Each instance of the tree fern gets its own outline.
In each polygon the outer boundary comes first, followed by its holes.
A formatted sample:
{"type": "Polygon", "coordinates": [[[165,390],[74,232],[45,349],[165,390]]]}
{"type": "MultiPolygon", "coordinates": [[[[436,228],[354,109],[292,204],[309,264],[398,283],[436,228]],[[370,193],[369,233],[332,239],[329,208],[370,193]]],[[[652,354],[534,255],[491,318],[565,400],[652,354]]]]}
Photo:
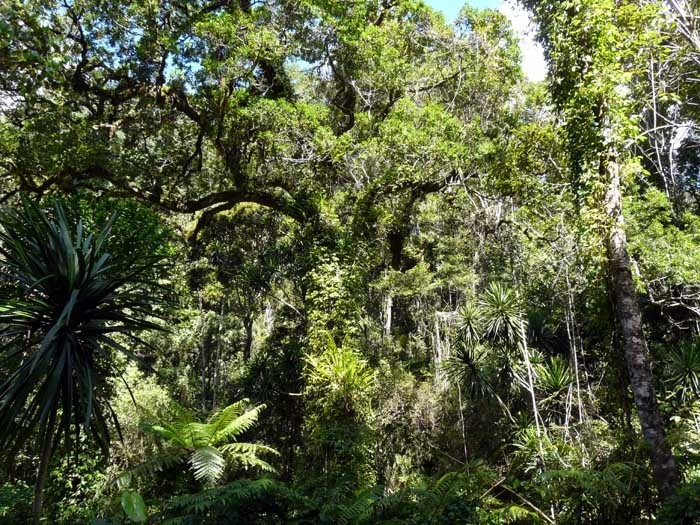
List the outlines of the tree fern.
{"type": "MultiPolygon", "coordinates": [[[[225,437],[226,429],[242,415],[244,414],[248,401],[247,399],[243,399],[224,408],[211,415],[208,420],[206,426],[210,431],[211,439],[215,441],[218,437],[222,439],[225,437]]],[[[256,407],[257,411],[253,415],[253,423],[254,423],[258,413],[264,407],[256,407]]]]}
{"type": "Polygon", "coordinates": [[[145,431],[152,434],[165,443],[166,447],[162,454],[140,465],[120,476],[122,485],[133,476],[161,471],[163,465],[187,462],[196,480],[201,481],[210,486],[217,484],[223,478],[227,466],[250,468],[271,472],[276,471],[270,464],[259,457],[260,454],[278,455],[277,451],[263,444],[243,443],[235,441],[239,436],[251,428],[256,422],[265,405],[248,408],[248,400],[241,400],[216,412],[204,423],[195,420],[189,412],[180,408],[176,409],[172,415],[170,421],[162,421],[157,424],[148,424],[143,427],[145,431]]]}
{"type": "Polygon", "coordinates": [[[245,410],[244,407],[248,400],[231,405],[236,408],[228,417],[224,418],[218,417],[218,413],[209,421],[208,426],[210,430],[211,439],[210,443],[216,445],[231,439],[247,431],[254,426],[258,419],[261,412],[265,409],[265,405],[261,405],[245,410]],[[224,426],[219,429],[222,424],[224,426]]]}

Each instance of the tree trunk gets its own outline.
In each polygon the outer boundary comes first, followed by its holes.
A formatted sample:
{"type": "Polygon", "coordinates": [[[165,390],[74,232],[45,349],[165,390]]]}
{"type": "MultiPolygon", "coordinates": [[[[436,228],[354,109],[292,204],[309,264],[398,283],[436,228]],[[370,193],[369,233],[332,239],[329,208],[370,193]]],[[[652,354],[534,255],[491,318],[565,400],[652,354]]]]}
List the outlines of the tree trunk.
{"type": "Polygon", "coordinates": [[[244,319],[245,337],[243,356],[244,362],[246,362],[250,359],[251,355],[252,346],[253,338],[253,319],[247,317],[244,319]]]}
{"type": "Polygon", "coordinates": [[[388,338],[391,334],[392,323],[392,319],[393,311],[392,313],[393,303],[393,298],[391,293],[387,293],[385,300],[384,322],[382,334],[383,338],[388,338]]]}
{"type": "Polygon", "coordinates": [[[220,311],[217,334],[217,343],[214,363],[212,395],[212,410],[215,410],[217,405],[217,396],[219,385],[219,377],[221,358],[222,335],[223,331],[224,315],[224,302],[222,298],[220,306],[220,311]]]}
{"type": "Polygon", "coordinates": [[[643,329],[642,320],[628,253],[624,226],[618,157],[612,148],[601,167],[607,180],[606,211],[610,222],[607,243],[611,278],[612,294],[615,304],[615,314],[622,338],[623,349],[631,386],[643,434],[651,449],[651,462],[655,483],[662,499],[672,494],[680,478],[679,472],[670,449],[665,440],[666,435],[656,398],[650,359],[643,329]]]}
{"type": "Polygon", "coordinates": [[[200,331],[197,349],[201,352],[201,373],[200,377],[201,381],[201,410],[205,411],[207,406],[206,402],[207,396],[206,397],[207,369],[206,347],[205,334],[205,325],[203,313],[203,299],[201,289],[198,293],[198,302],[200,331]]]}
{"type": "Polygon", "coordinates": [[[34,498],[32,508],[32,525],[39,525],[41,521],[41,516],[43,504],[43,493],[47,477],[50,452],[50,447],[49,447],[42,451],[41,457],[34,488],[34,498]]]}
{"type": "Polygon", "coordinates": [[[32,525],[39,525],[41,521],[41,516],[43,505],[43,494],[48,474],[48,469],[51,457],[52,447],[52,441],[51,437],[56,417],[56,406],[52,410],[48,423],[43,429],[44,435],[42,441],[42,447],[39,465],[35,482],[34,491],[34,497],[32,507],[32,525]]]}

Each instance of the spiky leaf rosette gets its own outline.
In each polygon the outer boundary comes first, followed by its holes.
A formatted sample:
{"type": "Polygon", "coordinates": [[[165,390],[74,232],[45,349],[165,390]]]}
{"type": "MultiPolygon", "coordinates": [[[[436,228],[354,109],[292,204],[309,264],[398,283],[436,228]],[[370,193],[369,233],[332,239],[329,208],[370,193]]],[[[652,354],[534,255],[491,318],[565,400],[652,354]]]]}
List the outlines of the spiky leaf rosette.
{"type": "Polygon", "coordinates": [[[106,249],[114,220],[113,216],[100,232],[92,233],[86,230],[81,220],[71,220],[62,204],[56,203],[50,214],[24,199],[21,207],[0,216],[0,270],[4,286],[0,286],[0,352],[3,367],[10,370],[0,386],[0,448],[6,451],[19,447],[30,437],[36,436],[42,446],[56,446],[64,437],[66,445],[84,429],[89,429],[104,450],[108,449],[110,438],[108,417],[112,417],[118,430],[118,423],[104,394],[105,381],[114,373],[113,350],[135,357],[124,343],[144,344],[137,334],[144,330],[162,329],[148,319],[154,316],[154,305],[159,302],[158,286],[151,282],[154,267],[161,264],[161,257],[138,253],[113,257],[106,249]]]}
{"type": "Polygon", "coordinates": [[[677,391],[683,401],[700,397],[700,337],[684,342],[670,352],[668,359],[666,374],[667,378],[667,384],[677,391]]]}

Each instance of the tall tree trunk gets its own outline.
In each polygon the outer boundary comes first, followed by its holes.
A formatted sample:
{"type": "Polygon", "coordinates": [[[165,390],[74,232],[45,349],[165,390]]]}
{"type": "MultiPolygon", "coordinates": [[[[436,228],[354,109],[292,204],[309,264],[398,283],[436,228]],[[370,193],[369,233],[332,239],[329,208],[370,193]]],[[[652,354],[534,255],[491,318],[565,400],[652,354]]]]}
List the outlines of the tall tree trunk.
{"type": "Polygon", "coordinates": [[[201,359],[201,372],[200,376],[201,384],[201,410],[204,411],[207,407],[206,401],[207,397],[206,394],[207,390],[206,386],[207,382],[207,362],[206,351],[205,330],[206,325],[204,321],[203,310],[203,299],[201,289],[198,293],[198,302],[200,331],[197,349],[200,351],[201,359]]]}
{"type": "Polygon", "coordinates": [[[665,498],[672,494],[680,478],[679,472],[670,449],[665,440],[666,434],[657,403],[651,367],[635,285],[633,280],[624,227],[618,156],[614,148],[610,148],[607,157],[602,160],[601,171],[607,180],[606,211],[610,222],[607,243],[612,291],[615,304],[615,314],[622,338],[623,349],[631,386],[643,434],[651,449],[651,462],[655,483],[661,497],[665,498]]]}
{"type": "Polygon", "coordinates": [[[245,337],[243,354],[243,358],[246,363],[249,360],[251,356],[253,337],[253,321],[252,317],[247,317],[244,319],[245,337]]]}

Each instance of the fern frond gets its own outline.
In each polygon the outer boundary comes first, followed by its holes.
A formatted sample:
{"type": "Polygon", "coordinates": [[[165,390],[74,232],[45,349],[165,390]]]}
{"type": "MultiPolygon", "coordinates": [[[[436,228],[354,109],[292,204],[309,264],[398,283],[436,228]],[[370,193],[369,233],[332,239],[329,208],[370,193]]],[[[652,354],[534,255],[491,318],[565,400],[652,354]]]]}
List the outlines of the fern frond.
{"type": "Polygon", "coordinates": [[[247,468],[255,468],[268,473],[276,474],[278,472],[274,467],[264,460],[254,456],[249,456],[243,455],[241,456],[237,456],[234,461],[241,464],[247,468]]]}
{"type": "Polygon", "coordinates": [[[262,410],[266,409],[266,405],[260,405],[246,411],[231,421],[223,428],[214,434],[212,435],[211,444],[218,444],[236,437],[241,434],[252,428],[257,421],[262,410]]]}
{"type": "Polygon", "coordinates": [[[211,415],[207,422],[211,426],[215,433],[227,426],[232,421],[241,415],[245,410],[249,403],[249,399],[244,398],[218,411],[211,415]]]}
{"type": "Polygon", "coordinates": [[[269,454],[279,456],[279,452],[273,448],[262,444],[250,443],[229,443],[231,444],[224,445],[220,447],[221,451],[227,454],[242,454],[257,455],[260,453],[269,454]]]}
{"type": "Polygon", "coordinates": [[[141,429],[161,439],[180,446],[184,445],[182,438],[177,431],[177,430],[167,423],[161,424],[143,424],[141,429]]]}
{"type": "Polygon", "coordinates": [[[199,422],[191,422],[187,424],[185,431],[191,447],[195,448],[205,446],[213,445],[212,440],[213,436],[211,428],[208,424],[199,422]]]}
{"type": "Polygon", "coordinates": [[[381,500],[383,492],[383,487],[373,487],[360,493],[352,504],[348,506],[342,511],[338,517],[338,523],[341,525],[348,525],[358,523],[371,517],[372,513],[377,502],[381,500]]]}
{"type": "Polygon", "coordinates": [[[154,425],[145,425],[144,429],[164,440],[172,447],[179,450],[182,455],[189,455],[189,461],[196,480],[205,480],[211,486],[223,478],[227,458],[233,462],[246,467],[252,467],[271,472],[276,471],[269,463],[257,457],[258,453],[277,455],[276,451],[268,446],[246,443],[235,443],[235,438],[252,427],[256,422],[265,404],[246,410],[248,400],[241,400],[217,412],[205,423],[194,420],[189,412],[182,409],[174,413],[172,421],[154,425]]]}
{"type": "Polygon", "coordinates": [[[448,498],[462,481],[460,474],[456,472],[449,472],[439,478],[432,488],[432,492],[435,496],[439,505],[443,505],[448,498]]]}
{"type": "Polygon", "coordinates": [[[226,463],[224,458],[219,450],[213,447],[207,446],[196,448],[191,455],[189,461],[194,473],[196,480],[205,480],[208,484],[212,485],[221,479],[226,463]]]}
{"type": "Polygon", "coordinates": [[[536,513],[524,507],[513,504],[508,505],[498,509],[494,509],[489,512],[490,518],[499,523],[509,524],[512,523],[529,523],[536,524],[542,522],[542,518],[536,513]]]}
{"type": "Polygon", "coordinates": [[[221,434],[229,425],[244,413],[248,403],[248,399],[243,399],[228,406],[218,411],[211,416],[206,424],[208,435],[206,444],[215,446],[218,442],[225,441],[225,437],[221,434]]]}
{"type": "Polygon", "coordinates": [[[172,435],[171,439],[164,436],[164,439],[170,440],[173,445],[175,441],[181,446],[193,446],[189,426],[193,422],[195,421],[190,411],[178,405],[174,405],[171,409],[166,421],[159,418],[158,426],[167,429],[172,435]]]}
{"type": "Polygon", "coordinates": [[[276,469],[267,462],[258,456],[259,453],[268,453],[274,455],[280,455],[277,451],[264,445],[248,443],[232,443],[221,447],[222,453],[226,455],[230,462],[236,464],[240,465],[246,468],[257,468],[265,472],[277,473],[276,469]]]}

